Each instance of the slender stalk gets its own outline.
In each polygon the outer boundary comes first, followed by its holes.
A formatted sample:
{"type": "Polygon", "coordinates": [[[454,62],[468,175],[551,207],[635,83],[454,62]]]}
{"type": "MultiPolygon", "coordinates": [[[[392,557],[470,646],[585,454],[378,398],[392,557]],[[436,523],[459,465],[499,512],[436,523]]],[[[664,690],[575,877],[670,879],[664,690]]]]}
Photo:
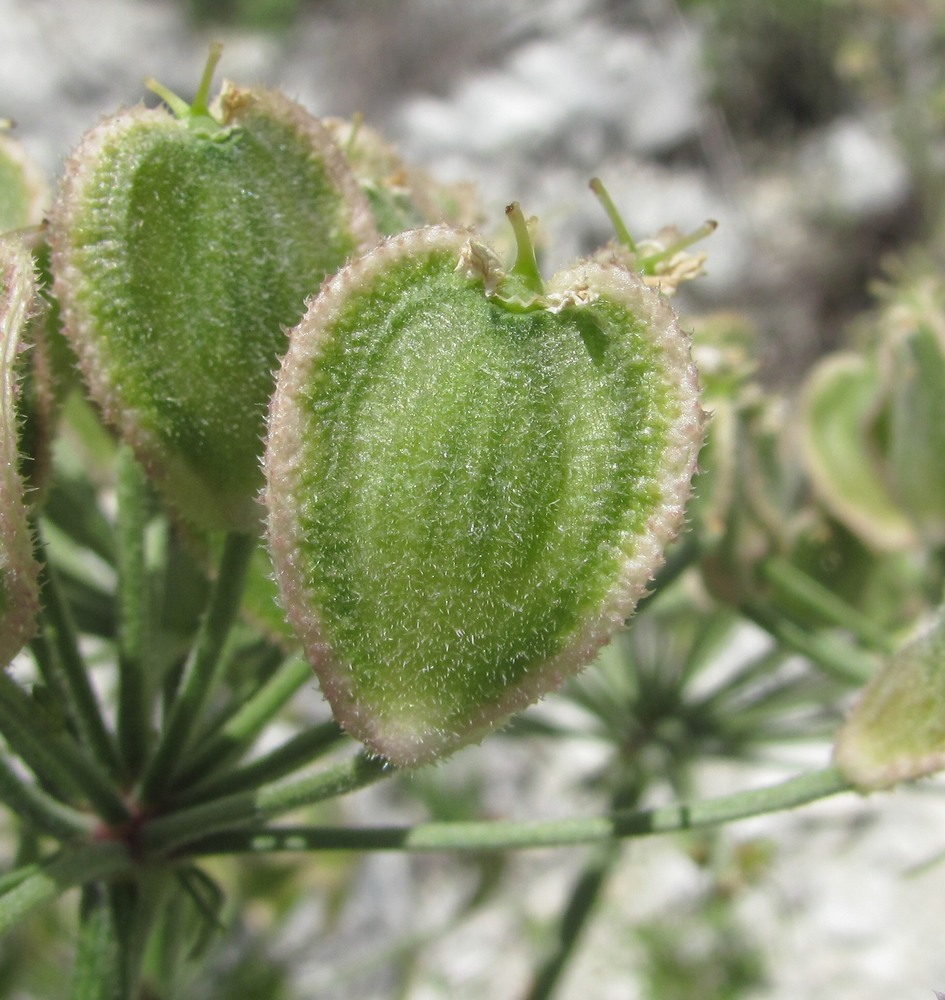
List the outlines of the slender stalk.
{"type": "Polygon", "coordinates": [[[62,682],[56,686],[65,690],[70,714],[81,740],[91,751],[96,760],[107,768],[110,774],[117,775],[120,769],[116,746],[106,726],[102,710],[91,684],[88,668],[79,650],[77,635],[68,606],[62,596],[54,569],[46,559],[44,546],[38,543],[36,552],[40,567],[40,584],[44,609],[40,617],[41,627],[62,682]]]}
{"type": "Polygon", "coordinates": [[[210,45],[207,60],[199,87],[191,105],[152,78],[145,79],[145,86],[160,97],[178,118],[184,121],[202,123],[205,119],[214,122],[209,110],[209,91],[215,69],[222,55],[223,48],[221,43],[215,42],[210,45]]]}
{"type": "Polygon", "coordinates": [[[188,761],[186,772],[182,774],[180,784],[187,785],[198,775],[205,775],[242,755],[262,730],[299,689],[312,680],[312,670],[304,660],[294,657],[287,662],[211,737],[206,741],[188,761]]]}
{"type": "Polygon", "coordinates": [[[221,774],[208,776],[175,799],[175,807],[194,805],[273,783],[309,764],[343,738],[344,733],[334,720],[301,732],[276,749],[241,768],[221,774]]]}
{"type": "Polygon", "coordinates": [[[570,959],[573,955],[581,935],[596,906],[619,853],[617,842],[609,842],[597,851],[580,875],[558,924],[558,938],[554,949],[540,968],[524,1000],[550,1000],[570,959]]]}
{"type": "Polygon", "coordinates": [[[19,885],[28,878],[38,873],[42,870],[41,864],[37,862],[31,862],[33,863],[23,864],[0,876],[0,896],[8,892],[12,889],[19,885]]]}
{"type": "Polygon", "coordinates": [[[85,750],[65,730],[57,731],[52,720],[37,724],[37,707],[9,675],[0,672],[0,727],[9,745],[40,779],[51,784],[63,798],[75,797],[87,799],[102,819],[109,823],[118,824],[128,821],[129,813],[114,788],[109,776],[100,769],[101,765],[87,756],[85,750]]]}
{"type": "Polygon", "coordinates": [[[895,639],[871,619],[796,566],[782,558],[772,557],[761,564],[761,575],[773,585],[783,598],[795,602],[815,615],[849,631],[862,645],[887,654],[893,652],[896,646],[895,639]]]}
{"type": "Polygon", "coordinates": [[[185,852],[193,856],[225,853],[332,850],[363,851],[367,850],[440,851],[480,851],[553,848],[607,842],[614,840],[704,828],[797,807],[852,789],[848,781],[833,767],[789,779],[777,785],[697,802],[647,809],[620,810],[608,816],[545,821],[503,822],[437,822],[408,827],[288,827],[257,830],[226,830],[191,842],[185,852]]]}
{"type": "Polygon", "coordinates": [[[126,773],[132,777],[138,774],[145,760],[150,730],[147,696],[148,651],[151,647],[150,597],[151,591],[146,557],[145,534],[151,511],[151,496],[148,480],[129,447],[119,449],[117,483],[118,511],[118,695],[117,730],[119,751],[126,773]]]}
{"type": "MultiPolygon", "coordinates": [[[[578,946],[579,940],[592,917],[600,897],[620,855],[622,844],[620,840],[611,840],[596,846],[573,887],[565,908],[557,919],[557,932],[553,947],[539,967],[524,1000],[550,1000],[578,946]]],[[[637,808],[646,785],[646,778],[628,768],[611,795],[610,804],[611,813],[625,812],[637,808]]],[[[671,777],[670,781],[678,796],[682,794],[677,783],[671,777]]]]}
{"type": "Polygon", "coordinates": [[[153,802],[165,792],[178,768],[182,756],[193,739],[202,709],[220,678],[225,662],[222,653],[231,628],[239,611],[248,566],[256,544],[255,536],[232,532],[227,538],[207,610],[179,691],[171,707],[170,714],[156,751],[147,768],[142,782],[141,801],[153,802]]]}
{"type": "Polygon", "coordinates": [[[542,295],[544,291],[544,286],[538,266],[533,243],[528,228],[528,224],[518,202],[514,202],[506,207],[506,213],[513,230],[517,248],[517,255],[511,273],[521,278],[526,287],[536,295],[542,295]]]}
{"type": "Polygon", "coordinates": [[[690,233],[681,237],[663,250],[644,257],[639,263],[644,271],[649,274],[655,273],[656,265],[668,260],[675,255],[712,234],[718,227],[718,222],[710,219],[690,233]]]}
{"type": "Polygon", "coordinates": [[[133,862],[123,844],[112,842],[102,842],[63,852],[28,875],[0,897],[0,936],[19,923],[36,908],[55,899],[69,889],[79,885],[113,877],[129,870],[133,862]]]}
{"type": "Polygon", "coordinates": [[[280,815],[355,791],[393,774],[394,770],[386,761],[361,753],[349,761],[282,785],[268,786],[253,792],[238,793],[210,802],[183,809],[151,821],[141,831],[141,847],[152,854],[167,854],[189,841],[229,828],[255,825],[280,815]]]}
{"type": "Polygon", "coordinates": [[[63,473],[56,476],[51,482],[42,507],[43,520],[51,523],[81,548],[88,549],[109,565],[115,565],[115,540],[112,527],[98,506],[95,485],[83,478],[73,477],[63,473]]]}
{"type": "Polygon", "coordinates": [[[120,935],[121,928],[107,888],[98,882],[84,885],[81,900],[78,942],[74,974],[70,996],[72,1000],[132,1000],[123,976],[120,935]]]}
{"type": "Polygon", "coordinates": [[[209,116],[210,89],[214,73],[223,53],[223,45],[219,42],[212,42],[209,47],[208,57],[197,92],[190,107],[190,114],[195,115],[209,116]]]}
{"type": "MultiPolygon", "coordinates": [[[[38,631],[30,641],[29,647],[44,687],[57,706],[68,706],[68,698],[64,684],[57,654],[44,631],[38,631]]],[[[65,721],[71,732],[78,738],[78,730],[72,718],[64,708],[64,714],[69,715],[65,721]]]]}
{"type": "Polygon", "coordinates": [[[134,873],[134,878],[113,879],[108,886],[108,893],[114,920],[114,934],[119,946],[119,998],[133,1000],[140,997],[140,981],[148,940],[157,919],[164,911],[167,900],[167,889],[173,877],[166,869],[139,866],[134,873]]]}
{"type": "Polygon", "coordinates": [[[603,183],[599,178],[593,177],[589,183],[589,187],[597,197],[605,211],[615,231],[618,241],[628,248],[634,254],[637,250],[637,245],[626,226],[620,213],[603,183]]]}
{"type": "Polygon", "coordinates": [[[799,626],[761,604],[748,602],[739,609],[750,619],[766,631],[784,647],[809,658],[827,674],[845,684],[858,686],[868,681],[875,671],[878,661],[875,657],[848,643],[838,641],[830,636],[812,632],[799,626]]]}
{"type": "Polygon", "coordinates": [[[17,816],[30,824],[38,831],[65,841],[88,836],[95,827],[95,819],[61,803],[38,787],[22,779],[7,762],[5,755],[0,754],[0,799],[17,816]]]}

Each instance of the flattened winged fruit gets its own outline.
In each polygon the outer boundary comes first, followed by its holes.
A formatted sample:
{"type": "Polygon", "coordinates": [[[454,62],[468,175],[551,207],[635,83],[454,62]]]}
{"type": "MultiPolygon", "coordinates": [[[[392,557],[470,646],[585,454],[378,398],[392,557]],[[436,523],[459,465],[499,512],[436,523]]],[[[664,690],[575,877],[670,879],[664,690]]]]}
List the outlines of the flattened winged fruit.
{"type": "Polygon", "coordinates": [[[248,530],[258,521],[259,458],[274,370],[285,345],[285,329],[295,324],[325,276],[378,240],[368,205],[335,146],[317,120],[279,92],[224,84],[220,97],[209,107],[206,98],[218,52],[213,52],[194,104],[189,105],[153,84],[175,112],[137,107],[108,118],[86,135],[69,162],[51,220],[52,265],[67,334],[74,345],[91,392],[107,418],[136,450],[179,512],[202,527],[248,530]]]}
{"type": "Polygon", "coordinates": [[[679,528],[702,435],[703,416],[687,340],[665,300],[624,267],[582,262],[542,285],[521,212],[509,208],[519,243],[519,258],[509,273],[469,232],[434,226],[394,237],[329,280],[291,337],[272,402],[266,460],[270,544],[285,605],[340,723],[379,754],[402,767],[430,761],[480,737],[586,664],[630,614],[679,528]]]}
{"type": "Polygon", "coordinates": [[[19,240],[10,235],[0,237],[0,512],[0,667],[5,666],[32,635],[38,608],[38,567],[33,556],[32,538],[28,525],[23,483],[18,472],[18,421],[15,403],[17,361],[22,334],[35,304],[38,293],[32,257],[19,240]]]}

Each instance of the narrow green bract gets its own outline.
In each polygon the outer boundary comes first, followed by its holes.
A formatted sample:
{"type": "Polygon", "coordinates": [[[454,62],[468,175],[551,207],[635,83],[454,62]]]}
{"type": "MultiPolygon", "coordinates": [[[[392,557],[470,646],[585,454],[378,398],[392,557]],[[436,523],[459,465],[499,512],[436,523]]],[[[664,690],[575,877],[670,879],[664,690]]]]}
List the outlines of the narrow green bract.
{"type": "Polygon", "coordinates": [[[192,127],[160,110],[134,109],[106,121],[86,137],[70,161],[52,222],[53,265],[67,333],[75,345],[92,392],[108,418],[134,446],[180,512],[203,527],[248,530],[259,517],[255,496],[261,483],[258,461],[274,367],[285,348],[285,330],[300,319],[306,298],[351,255],[376,241],[368,207],[336,148],[316,120],[281,94],[226,86],[216,113],[220,128],[192,127]]]}
{"type": "Polygon", "coordinates": [[[631,611],[678,526],[702,430],[688,345],[664,301],[623,268],[587,264],[560,276],[533,303],[502,301],[502,274],[478,265],[489,257],[462,232],[433,227],[396,238],[344,271],[328,285],[292,336],[273,402],[267,463],[270,536],[285,603],[338,717],[350,731],[397,764],[430,760],[472,740],[582,666],[631,611]]]}

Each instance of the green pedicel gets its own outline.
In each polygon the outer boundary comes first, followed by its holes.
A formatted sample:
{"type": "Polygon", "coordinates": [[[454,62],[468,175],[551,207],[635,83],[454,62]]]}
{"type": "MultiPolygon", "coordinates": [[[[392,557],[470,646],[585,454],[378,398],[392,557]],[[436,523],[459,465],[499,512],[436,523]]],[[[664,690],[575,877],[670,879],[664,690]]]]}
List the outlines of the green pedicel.
{"type": "Polygon", "coordinates": [[[86,136],[70,160],[51,222],[52,263],[66,331],[75,348],[92,394],[110,422],[134,448],[177,510],[202,528],[252,530],[260,515],[256,499],[262,480],[258,462],[275,367],[286,346],[285,330],[299,321],[307,297],[315,293],[324,277],[378,240],[368,206],[339,152],[317,120],[279,92],[239,88],[226,82],[218,100],[209,110],[205,99],[216,52],[192,107],[156,87],[178,114],[138,107],[106,120],[86,136]]]}
{"type": "Polygon", "coordinates": [[[11,236],[0,237],[0,339],[3,348],[0,357],[0,447],[2,451],[0,482],[0,509],[4,510],[0,524],[0,666],[6,666],[33,633],[38,606],[38,568],[33,556],[32,538],[28,525],[23,486],[18,470],[18,423],[15,405],[16,389],[16,366],[22,333],[35,306],[38,293],[32,258],[20,241],[11,236]]]}
{"type": "Polygon", "coordinates": [[[702,433],[703,418],[689,345],[666,301],[623,267],[582,262],[542,287],[518,206],[510,213],[520,245],[519,259],[509,275],[467,232],[434,226],[393,238],[331,279],[291,336],[272,405],[266,461],[270,541],[284,603],[340,723],[397,766],[432,761],[480,737],[586,664],[633,610],[680,525],[702,433]]]}

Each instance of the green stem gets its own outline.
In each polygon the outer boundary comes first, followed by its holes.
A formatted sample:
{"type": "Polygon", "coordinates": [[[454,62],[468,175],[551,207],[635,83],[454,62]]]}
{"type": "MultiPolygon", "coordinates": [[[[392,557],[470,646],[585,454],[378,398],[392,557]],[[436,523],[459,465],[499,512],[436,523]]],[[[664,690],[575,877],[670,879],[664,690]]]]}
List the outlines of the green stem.
{"type": "Polygon", "coordinates": [[[216,42],[210,44],[207,60],[197,92],[191,105],[153,78],[148,78],[144,81],[146,87],[162,99],[178,119],[194,126],[218,126],[209,111],[209,92],[215,70],[223,51],[222,43],[216,42]]]}
{"type": "Polygon", "coordinates": [[[208,57],[197,92],[190,107],[190,114],[196,116],[200,115],[209,117],[209,104],[210,90],[214,73],[223,53],[223,45],[219,42],[212,42],[209,47],[208,57]]]}
{"type": "Polygon", "coordinates": [[[50,484],[42,508],[42,517],[74,542],[78,547],[88,549],[109,565],[115,565],[115,540],[112,526],[99,508],[96,488],[89,480],[62,473],[56,476],[50,484]]]}
{"type": "Polygon", "coordinates": [[[764,561],[760,568],[763,578],[773,585],[781,598],[797,604],[812,614],[850,632],[863,645],[889,655],[897,647],[894,638],[871,619],[800,569],[785,559],[773,557],[764,561]]]}
{"type": "Polygon", "coordinates": [[[634,254],[637,250],[637,245],[625,224],[620,213],[603,183],[599,178],[595,177],[589,182],[589,186],[599,200],[613,227],[618,240],[622,244],[634,254]]]}
{"type": "Polygon", "coordinates": [[[808,631],[760,604],[748,603],[740,608],[744,615],[765,630],[785,648],[807,657],[832,677],[847,685],[859,686],[868,681],[875,671],[877,662],[874,657],[847,643],[840,642],[830,636],[808,631]]]}
{"type": "Polygon", "coordinates": [[[254,792],[238,793],[211,802],[193,806],[155,819],[145,825],[141,833],[141,847],[150,854],[165,854],[190,841],[223,829],[255,825],[277,816],[358,790],[396,772],[384,760],[361,753],[349,761],[283,785],[267,786],[254,792]]]}
{"type": "Polygon", "coordinates": [[[78,730],[67,707],[69,703],[57,654],[44,630],[40,630],[30,641],[29,647],[38,671],[42,686],[55,705],[62,707],[64,721],[72,734],[78,737],[78,730]]]}
{"type": "Polygon", "coordinates": [[[211,737],[206,741],[188,761],[187,768],[180,780],[180,785],[187,785],[196,780],[196,776],[205,776],[242,755],[266,725],[301,687],[312,680],[312,669],[302,658],[291,658],[211,737]]]}
{"type": "Polygon", "coordinates": [[[221,677],[225,663],[223,649],[239,610],[248,567],[257,539],[251,534],[232,533],[227,536],[217,576],[191,658],[156,751],[143,777],[141,797],[143,802],[153,802],[166,791],[188,747],[195,736],[195,730],[206,702],[221,677]]]}
{"type": "Polygon", "coordinates": [[[0,799],[16,815],[43,833],[65,841],[89,836],[96,823],[93,818],[63,804],[33,784],[23,780],[8,763],[4,755],[0,754],[0,799]]]}
{"type": "Polygon", "coordinates": [[[179,808],[228,796],[275,782],[309,764],[343,738],[344,732],[333,720],[300,732],[279,747],[245,766],[223,774],[213,775],[191,787],[174,801],[175,807],[179,808]]]}
{"type": "Polygon", "coordinates": [[[121,928],[107,887],[99,882],[83,886],[80,910],[80,922],[74,974],[70,1000],[131,1000],[131,995],[124,981],[121,950],[121,928]]]}
{"type": "Polygon", "coordinates": [[[115,790],[109,776],[100,771],[100,765],[86,756],[85,750],[65,730],[57,731],[53,719],[41,718],[37,722],[37,706],[9,675],[0,671],[0,728],[10,747],[40,779],[51,784],[62,798],[73,796],[87,799],[102,819],[111,825],[127,822],[130,814],[115,790]]]}
{"type": "MultiPolygon", "coordinates": [[[[591,918],[606,884],[620,855],[621,841],[612,840],[597,846],[577,879],[565,908],[557,919],[557,933],[554,946],[540,966],[526,996],[526,1000],[550,1000],[576,950],[580,938],[591,918]]],[[[621,778],[610,799],[610,813],[626,812],[638,807],[646,782],[641,776],[628,770],[621,778]]],[[[677,784],[671,781],[679,796],[677,784]]]]}
{"type": "Polygon", "coordinates": [[[124,845],[110,842],[102,842],[63,852],[38,868],[0,897],[0,936],[18,924],[36,908],[55,899],[67,890],[76,886],[114,877],[128,871],[133,863],[124,845]]]}
{"type": "Polygon", "coordinates": [[[837,770],[833,767],[799,776],[773,786],[703,801],[648,809],[619,810],[608,816],[544,821],[504,822],[437,822],[408,827],[341,828],[335,827],[293,827],[258,830],[229,830],[191,842],[186,851],[193,856],[223,853],[330,850],[474,851],[553,848],[609,842],[613,840],[704,828],[805,805],[854,788],[837,770]]]}
{"type": "Polygon", "coordinates": [[[139,866],[133,877],[112,880],[108,887],[108,896],[114,923],[113,935],[118,945],[118,996],[122,1000],[134,1000],[142,995],[140,983],[148,940],[157,918],[163,912],[167,899],[167,887],[172,881],[167,871],[139,866]]]}
{"type": "Polygon", "coordinates": [[[528,290],[539,296],[544,293],[544,286],[538,266],[533,243],[528,230],[528,225],[520,206],[518,202],[514,202],[506,207],[506,213],[513,230],[517,246],[517,256],[511,273],[521,278],[523,283],[528,290]]]}
{"type": "Polygon", "coordinates": [[[139,773],[146,756],[150,729],[147,696],[148,651],[151,647],[150,599],[151,591],[146,557],[145,534],[151,511],[151,495],[148,480],[130,448],[122,447],[119,452],[117,482],[118,514],[118,695],[117,728],[119,751],[127,773],[132,778],[139,773]]]}
{"type": "Polygon", "coordinates": [[[12,889],[19,885],[28,878],[38,873],[42,870],[42,866],[38,861],[24,864],[9,871],[0,876],[0,896],[8,892],[12,889]]]}
{"type": "Polygon", "coordinates": [[[525,1000],[550,1000],[570,959],[574,953],[579,939],[595,908],[619,853],[618,844],[612,841],[602,847],[584,869],[573,889],[567,906],[560,918],[556,946],[538,972],[525,1000]]]}
{"type": "Polygon", "coordinates": [[[643,258],[639,263],[642,269],[647,273],[654,273],[657,265],[668,260],[681,251],[711,235],[718,227],[718,223],[713,220],[707,220],[704,224],[689,234],[682,237],[663,250],[643,258]]]}
{"type": "Polygon", "coordinates": [[[68,700],[69,712],[81,740],[91,751],[94,757],[115,777],[119,774],[120,768],[116,747],[106,726],[101,708],[90,681],[89,671],[79,649],[77,636],[70,612],[62,596],[54,570],[46,558],[45,547],[40,543],[36,548],[40,569],[40,584],[44,610],[40,617],[41,626],[48,649],[54,655],[55,665],[60,675],[61,683],[55,685],[54,690],[63,688],[68,700]]]}

